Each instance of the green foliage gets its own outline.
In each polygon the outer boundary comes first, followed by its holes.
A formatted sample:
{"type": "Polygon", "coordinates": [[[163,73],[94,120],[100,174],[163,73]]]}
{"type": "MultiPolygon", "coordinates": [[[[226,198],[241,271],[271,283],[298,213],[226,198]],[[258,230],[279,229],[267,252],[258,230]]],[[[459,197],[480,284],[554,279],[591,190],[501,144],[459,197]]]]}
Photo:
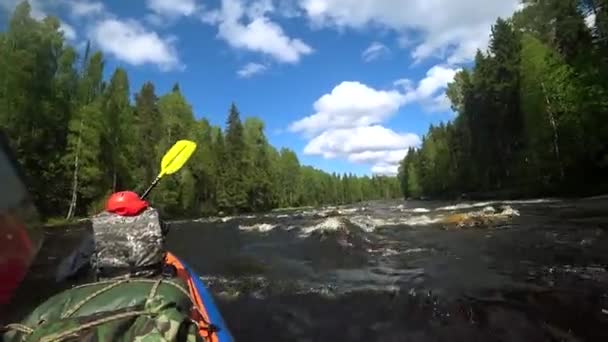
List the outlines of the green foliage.
{"type": "Polygon", "coordinates": [[[407,197],[432,196],[452,196],[470,192],[484,192],[530,196],[546,194],[592,193],[603,190],[594,184],[605,184],[608,156],[608,91],[606,53],[606,0],[525,0],[526,6],[509,20],[499,19],[493,27],[488,53],[478,51],[473,69],[460,71],[448,87],[447,94],[458,117],[451,123],[430,128],[419,150],[410,151],[401,164],[399,175],[403,195],[407,197]],[[596,26],[589,28],[585,25],[585,16],[596,14],[596,26]]]}
{"type": "Polygon", "coordinates": [[[400,196],[399,182],[393,177],[356,177],[352,175],[328,174],[310,167],[302,167],[295,153],[288,149],[276,150],[266,139],[264,123],[260,119],[249,117],[242,121],[236,104],[230,107],[225,129],[213,126],[204,118],[197,120],[177,83],[169,93],[158,96],[151,82],[144,83],[131,101],[128,74],[118,67],[106,83],[104,79],[104,59],[101,52],[91,51],[88,45],[81,57],[66,43],[59,29],[59,21],[51,16],[39,22],[31,18],[29,4],[23,1],[16,9],[6,31],[0,35],[0,128],[5,131],[27,174],[30,188],[42,213],[49,217],[82,217],[103,210],[106,197],[114,191],[130,189],[141,193],[157,177],[159,161],[166,150],[179,139],[193,139],[199,147],[187,165],[178,174],[164,178],[148,199],[167,216],[198,216],[205,214],[263,211],[281,207],[350,203],[364,200],[396,198],[400,196]]]}

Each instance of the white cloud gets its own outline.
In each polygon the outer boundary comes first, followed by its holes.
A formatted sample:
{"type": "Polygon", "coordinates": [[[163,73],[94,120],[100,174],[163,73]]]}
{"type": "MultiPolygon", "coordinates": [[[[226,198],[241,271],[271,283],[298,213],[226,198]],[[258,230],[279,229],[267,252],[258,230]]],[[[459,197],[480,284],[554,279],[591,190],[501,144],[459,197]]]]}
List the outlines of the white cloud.
{"type": "Polygon", "coordinates": [[[78,37],[75,30],[71,25],[67,23],[62,21],[60,24],[60,31],[62,31],[64,35],[64,37],[68,40],[74,40],[78,37]]]}
{"type": "Polygon", "coordinates": [[[147,7],[159,15],[171,17],[186,16],[190,16],[195,14],[198,10],[197,4],[195,0],[147,0],[147,7]]]}
{"type": "Polygon", "coordinates": [[[96,24],[91,33],[91,37],[99,46],[104,51],[132,65],[154,64],[164,71],[179,68],[181,67],[178,56],[171,39],[161,38],[157,33],[147,30],[135,20],[122,21],[115,19],[104,19],[96,24]]]}
{"type": "Polygon", "coordinates": [[[343,82],[332,90],[331,94],[325,94],[314,103],[315,114],[304,118],[291,124],[289,128],[291,132],[303,132],[310,135],[328,129],[366,126],[382,122],[396,113],[399,108],[405,103],[405,95],[395,90],[386,91],[373,89],[359,82],[343,82]]]}
{"type": "Polygon", "coordinates": [[[445,93],[448,83],[452,82],[456,74],[461,69],[456,69],[440,65],[436,65],[427,71],[426,77],[420,81],[416,88],[412,88],[410,80],[399,80],[395,82],[405,87],[406,91],[405,98],[407,103],[418,102],[429,111],[434,112],[446,111],[450,109],[450,103],[445,93]]]}
{"type": "MultiPolygon", "coordinates": [[[[404,158],[407,153],[408,149],[404,147],[403,149],[395,150],[371,151],[366,151],[354,154],[349,155],[349,161],[359,163],[365,163],[377,165],[380,164],[397,164],[404,158]]],[[[407,147],[414,147],[420,145],[420,138],[413,134],[409,134],[406,138],[410,140],[407,144],[403,146],[407,147]]]]}
{"type": "Polygon", "coordinates": [[[247,64],[237,71],[238,76],[242,78],[248,78],[266,71],[268,67],[266,65],[258,63],[249,63],[247,64]]]}
{"type": "Polygon", "coordinates": [[[306,146],[304,150],[304,154],[321,156],[326,159],[343,158],[351,162],[371,165],[372,169],[381,169],[396,168],[400,161],[404,158],[407,153],[408,148],[418,146],[421,142],[420,138],[415,134],[409,133],[397,133],[392,130],[379,125],[339,129],[332,129],[324,132],[310,141],[306,146]]]}
{"type": "Polygon", "coordinates": [[[362,53],[362,59],[366,62],[370,62],[376,60],[389,53],[390,53],[390,51],[388,47],[387,47],[383,44],[379,42],[372,42],[368,48],[362,53]]]}
{"type": "Polygon", "coordinates": [[[293,18],[301,16],[302,12],[298,5],[298,0],[281,0],[276,2],[277,7],[276,9],[278,13],[281,17],[289,18],[293,18]]]}
{"type": "Polygon", "coordinates": [[[105,13],[105,7],[103,3],[99,2],[91,1],[86,1],[70,0],[66,1],[66,5],[70,10],[73,15],[79,17],[86,16],[99,15],[105,13]]]}
{"type": "Polygon", "coordinates": [[[399,166],[398,164],[378,164],[373,166],[371,170],[373,174],[380,175],[390,176],[394,176],[398,174],[398,170],[399,166]]]}
{"type": "Polygon", "coordinates": [[[291,63],[297,63],[305,55],[311,54],[314,50],[300,39],[288,37],[279,25],[268,18],[267,13],[274,10],[270,1],[257,1],[245,9],[239,0],[222,0],[222,7],[220,11],[206,13],[202,18],[205,23],[218,23],[218,36],[234,48],[262,53],[270,56],[280,62],[291,63]]]}
{"type": "Polygon", "coordinates": [[[404,106],[416,103],[429,112],[442,112],[450,110],[450,102],[445,93],[448,83],[452,81],[459,69],[443,65],[436,65],[428,70],[426,76],[416,83],[409,79],[399,79],[393,82],[394,90],[377,90],[359,82],[343,82],[336,86],[331,92],[320,97],[313,105],[315,113],[292,123],[289,127],[290,132],[300,132],[310,139],[304,150],[304,154],[321,156],[326,159],[342,158],[355,163],[370,164],[373,173],[393,175],[397,172],[399,162],[405,157],[409,148],[419,146],[422,140],[414,133],[399,133],[380,125],[394,115],[404,106]]]}
{"type": "Polygon", "coordinates": [[[419,137],[414,134],[399,134],[391,130],[379,125],[339,129],[332,129],[324,132],[310,141],[304,149],[304,153],[310,155],[321,155],[327,158],[338,156],[353,155],[353,161],[366,162],[373,160],[373,155],[363,153],[378,152],[382,152],[407,149],[409,147],[417,145],[420,141],[419,137]]]}
{"type": "Polygon", "coordinates": [[[430,101],[426,103],[423,107],[429,112],[446,112],[451,111],[451,107],[452,103],[445,92],[443,92],[436,96],[430,101]]]}
{"type": "Polygon", "coordinates": [[[415,59],[419,60],[438,55],[446,58],[449,63],[458,63],[472,59],[477,48],[484,49],[487,45],[491,26],[499,16],[504,17],[510,16],[518,7],[520,0],[462,0],[458,1],[448,0],[299,0],[300,6],[313,24],[341,28],[347,27],[358,29],[370,26],[379,26],[391,29],[399,33],[403,41],[416,42],[412,55],[415,59]]]}
{"type": "Polygon", "coordinates": [[[596,15],[593,13],[592,13],[585,17],[585,23],[588,28],[592,29],[596,27],[596,15]]]}

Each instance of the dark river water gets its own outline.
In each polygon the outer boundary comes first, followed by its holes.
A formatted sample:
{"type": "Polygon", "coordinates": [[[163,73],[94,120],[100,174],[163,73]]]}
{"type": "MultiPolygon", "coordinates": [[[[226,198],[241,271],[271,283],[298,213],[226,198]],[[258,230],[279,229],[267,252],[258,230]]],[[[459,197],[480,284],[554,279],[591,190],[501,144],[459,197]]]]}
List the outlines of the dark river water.
{"type": "MultiPolygon", "coordinates": [[[[172,223],[167,247],[192,266],[209,286],[236,340],[241,341],[608,341],[608,197],[582,200],[533,200],[529,201],[452,203],[438,202],[378,202],[346,207],[277,212],[270,214],[172,223]],[[474,227],[458,228],[458,221],[470,214],[483,212],[491,217],[491,212],[508,214],[498,220],[483,220],[474,227]]],[[[70,245],[78,244],[77,233],[53,231],[43,250],[47,262],[38,262],[29,285],[24,285],[23,294],[44,282],[52,284],[44,270],[58,264],[70,245]]],[[[45,292],[37,291],[38,298],[45,292]]]]}

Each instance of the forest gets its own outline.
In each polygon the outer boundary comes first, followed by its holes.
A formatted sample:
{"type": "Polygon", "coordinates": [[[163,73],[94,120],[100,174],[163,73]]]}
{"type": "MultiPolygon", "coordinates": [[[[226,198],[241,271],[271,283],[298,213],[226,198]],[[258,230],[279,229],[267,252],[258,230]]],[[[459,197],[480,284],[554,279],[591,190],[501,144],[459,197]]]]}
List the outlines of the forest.
{"type": "Polygon", "coordinates": [[[141,193],[156,178],[162,154],[179,139],[188,139],[197,142],[198,148],[184,170],[163,180],[147,200],[169,217],[255,212],[284,207],[351,203],[367,200],[402,197],[399,182],[395,177],[341,175],[328,173],[300,164],[295,152],[285,148],[278,150],[269,144],[264,132],[264,124],[259,118],[249,117],[242,121],[236,104],[227,104],[227,120],[224,128],[211,125],[207,119],[196,117],[177,84],[167,94],[157,94],[153,83],[147,81],[132,97],[127,72],[120,68],[114,70],[109,80],[104,80],[104,55],[88,46],[80,53],[63,38],[58,18],[49,16],[40,21],[31,18],[31,6],[23,1],[15,10],[5,32],[0,32],[0,128],[7,137],[23,169],[32,195],[42,215],[46,217],[83,217],[102,210],[107,196],[113,192],[128,189],[141,193]]]}
{"type": "Polygon", "coordinates": [[[473,66],[460,71],[448,88],[447,95],[457,116],[451,122],[430,127],[419,148],[411,149],[400,165],[399,174],[403,194],[407,198],[460,196],[464,194],[487,194],[504,197],[595,194],[608,191],[608,61],[608,0],[524,0],[521,9],[508,19],[499,19],[492,28],[488,50],[477,52],[473,66]]]}

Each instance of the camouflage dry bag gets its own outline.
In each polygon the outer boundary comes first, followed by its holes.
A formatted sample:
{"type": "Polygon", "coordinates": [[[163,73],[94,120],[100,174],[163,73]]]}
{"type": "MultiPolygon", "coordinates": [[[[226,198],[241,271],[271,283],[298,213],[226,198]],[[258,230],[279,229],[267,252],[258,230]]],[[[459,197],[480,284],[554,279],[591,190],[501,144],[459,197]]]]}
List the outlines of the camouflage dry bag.
{"type": "Polygon", "coordinates": [[[132,279],[111,280],[78,286],[54,296],[35,309],[22,323],[5,325],[3,341],[168,341],[202,341],[195,324],[189,318],[192,302],[185,283],[177,278],[165,279],[150,279],[136,278],[132,279]]]}

